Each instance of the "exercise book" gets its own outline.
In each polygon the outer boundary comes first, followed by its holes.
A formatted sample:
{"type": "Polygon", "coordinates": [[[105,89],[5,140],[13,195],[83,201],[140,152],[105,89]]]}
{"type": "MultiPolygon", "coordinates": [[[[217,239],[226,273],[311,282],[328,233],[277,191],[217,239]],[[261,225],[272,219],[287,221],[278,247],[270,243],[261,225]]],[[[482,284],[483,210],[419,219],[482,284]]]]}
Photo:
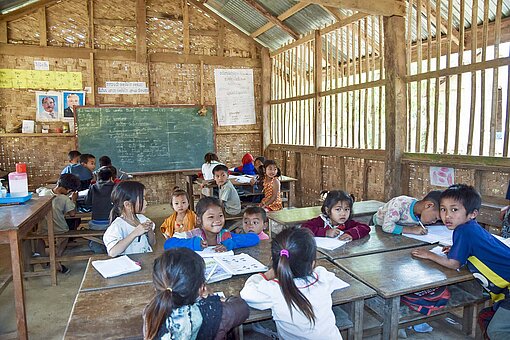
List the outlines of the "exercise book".
{"type": "Polygon", "coordinates": [[[449,230],[446,226],[442,225],[431,225],[426,227],[429,232],[425,235],[418,235],[414,234],[402,233],[402,235],[411,238],[432,244],[437,243],[447,246],[451,246],[453,242],[452,240],[453,230],[449,230]]]}
{"type": "Polygon", "coordinates": [[[345,244],[349,242],[350,241],[347,241],[341,240],[337,238],[323,237],[314,237],[317,247],[320,248],[327,250],[333,250],[344,245],[345,244]]]}
{"type": "Polygon", "coordinates": [[[238,275],[262,272],[267,271],[268,267],[264,265],[254,258],[247,254],[241,253],[241,254],[230,256],[219,256],[204,258],[206,264],[205,275],[207,284],[230,278],[234,275],[238,275]]]}
{"type": "Polygon", "coordinates": [[[129,273],[134,272],[141,270],[141,266],[136,262],[130,259],[127,255],[123,255],[112,259],[104,260],[100,260],[92,261],[93,267],[105,278],[109,278],[118,276],[129,273]]]}

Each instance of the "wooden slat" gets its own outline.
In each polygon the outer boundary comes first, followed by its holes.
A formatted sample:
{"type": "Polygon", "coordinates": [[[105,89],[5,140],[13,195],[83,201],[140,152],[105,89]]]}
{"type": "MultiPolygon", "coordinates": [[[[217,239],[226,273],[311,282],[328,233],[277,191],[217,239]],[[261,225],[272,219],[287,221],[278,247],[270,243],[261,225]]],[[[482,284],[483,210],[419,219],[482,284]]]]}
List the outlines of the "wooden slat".
{"type": "Polygon", "coordinates": [[[181,0],[181,7],[183,15],[183,41],[184,55],[188,55],[190,51],[190,36],[189,32],[190,28],[189,21],[189,9],[188,4],[186,0],[181,0]]]}
{"type": "MultiPolygon", "coordinates": [[[[411,52],[412,52],[411,46],[412,42],[412,25],[414,17],[413,16],[413,11],[409,10],[407,13],[407,42],[406,40],[407,46],[406,50],[407,56],[407,61],[406,65],[407,71],[406,75],[411,75],[411,66],[413,62],[412,56],[411,52]]],[[[410,113],[412,109],[412,98],[414,97],[412,93],[412,88],[409,84],[407,87],[407,104],[408,108],[407,121],[407,145],[406,150],[411,150],[411,144],[413,132],[411,115],[410,113]]],[[[409,4],[408,5],[411,10],[414,6],[413,5],[413,0],[408,0],[409,4]]]]}
{"type": "Polygon", "coordinates": [[[231,57],[206,56],[202,55],[192,55],[194,54],[186,55],[173,53],[159,52],[157,53],[153,53],[149,55],[151,62],[167,62],[171,63],[194,64],[200,64],[200,60],[201,61],[208,65],[238,66],[260,68],[261,64],[260,60],[255,60],[251,58],[231,57]]]}
{"type": "Polygon", "coordinates": [[[218,26],[218,38],[217,43],[218,45],[217,56],[222,57],[224,56],[224,49],[225,31],[225,27],[223,23],[219,21],[218,26]]]}
{"type": "Polygon", "coordinates": [[[145,0],[136,0],[136,61],[139,63],[147,63],[147,50],[146,27],[146,5],[145,0]]]}
{"type": "MultiPolygon", "coordinates": [[[[445,102],[445,107],[444,130],[444,134],[443,153],[448,153],[449,131],[450,121],[449,123],[450,113],[450,76],[447,76],[446,79],[445,102]]],[[[448,25],[447,40],[448,38],[446,61],[446,69],[449,69],[451,65],[452,38],[453,16],[453,0],[448,0],[448,25]]]]}
{"type": "Polygon", "coordinates": [[[0,21],[0,43],[7,43],[8,41],[8,35],[7,22],[5,21],[0,21]]]}
{"type": "Polygon", "coordinates": [[[95,46],[95,37],[94,16],[94,0],[89,0],[87,1],[88,21],[88,33],[87,42],[86,46],[93,49],[95,46]]]}
{"type": "MultiPolygon", "coordinates": [[[[352,130],[351,133],[351,147],[355,148],[355,142],[357,138],[355,126],[356,126],[356,112],[358,112],[356,109],[356,95],[359,91],[353,91],[352,101],[351,110],[352,108],[351,117],[352,130]]],[[[357,70],[356,63],[357,58],[356,53],[356,48],[354,32],[355,31],[351,24],[351,38],[352,42],[351,46],[352,52],[352,68],[353,84],[355,84],[357,80],[356,74],[357,70]]]]}
{"type": "MultiPolygon", "coordinates": [[[[423,1],[421,6],[422,10],[427,10],[427,17],[430,17],[431,20],[434,21],[439,18],[440,25],[435,28],[439,27],[438,31],[441,32],[447,33],[448,31],[448,23],[442,18],[440,14],[440,10],[438,11],[437,7],[433,8],[430,8],[431,7],[426,4],[430,5],[430,1],[426,0],[423,1]],[[430,13],[428,9],[429,7],[430,9],[430,13]]],[[[459,45],[460,38],[459,37],[459,33],[454,27],[452,30],[452,42],[457,45],[459,45]]]]}
{"type": "MultiPolygon", "coordinates": [[[[339,88],[339,75],[338,71],[339,61],[339,51],[343,47],[339,46],[339,30],[334,30],[335,36],[335,47],[336,45],[335,51],[334,66],[335,88],[339,88]]],[[[338,140],[340,125],[338,101],[338,94],[335,94],[335,108],[334,113],[336,130],[335,128],[335,139],[334,146],[337,147],[338,145],[338,140]]]]}
{"type": "MultiPolygon", "coordinates": [[[[467,154],[470,155],[472,154],[472,149],[474,141],[474,132],[475,114],[476,108],[477,86],[477,79],[476,72],[473,71],[471,75],[471,90],[470,94],[471,99],[470,104],[470,111],[469,126],[468,137],[467,154]]],[[[477,29],[478,25],[472,25],[471,32],[472,30],[471,39],[471,63],[476,62],[477,38],[477,29]]],[[[478,18],[478,0],[472,0],[472,17],[471,22],[477,22],[478,18]]]]}
{"type": "MultiPolygon", "coordinates": [[[[505,129],[504,138],[503,151],[503,155],[504,157],[508,157],[510,153],[509,147],[510,133],[510,77],[508,77],[507,82],[507,92],[506,113],[506,118],[505,129]]],[[[510,63],[507,67],[507,74],[510,74],[510,63]]]]}
{"type": "MultiPolygon", "coordinates": [[[[427,78],[426,83],[426,118],[425,139],[424,152],[429,152],[429,140],[431,131],[431,99],[431,80],[427,78]]],[[[426,3],[427,34],[427,72],[431,71],[431,64],[432,54],[431,50],[432,40],[432,29],[431,6],[431,1],[425,1],[426,3]]]]}
{"type": "MultiPolygon", "coordinates": [[[[382,110],[383,102],[383,90],[382,86],[379,86],[379,95],[378,118],[379,116],[378,125],[379,130],[378,141],[379,149],[383,149],[383,141],[382,136],[383,126],[382,122],[383,108],[382,110]]],[[[380,15],[378,18],[379,26],[378,24],[379,30],[379,50],[384,52],[384,41],[383,36],[384,28],[383,19],[380,15]]],[[[384,60],[385,57],[383,53],[382,58],[379,58],[379,70],[383,70],[384,60]]],[[[380,74],[381,80],[386,80],[385,74],[380,74]]]]}
{"type": "MultiPolygon", "coordinates": [[[[283,21],[301,10],[309,5],[308,3],[300,2],[299,2],[278,16],[277,17],[278,20],[283,21]]],[[[257,37],[271,28],[274,27],[274,23],[271,21],[261,27],[254,32],[250,34],[253,38],[257,37]]]]}
{"type": "Polygon", "coordinates": [[[405,153],[402,157],[402,163],[409,163],[418,162],[428,164],[434,164],[438,165],[476,169],[481,169],[501,171],[501,169],[510,168],[510,159],[501,157],[474,156],[443,154],[434,154],[412,153],[405,153]]]}
{"type": "MultiPolygon", "coordinates": [[[[490,135],[489,152],[489,156],[494,156],[495,154],[496,135],[497,113],[499,100],[498,97],[499,68],[494,68],[493,71],[492,103],[490,122],[490,135]]],[[[495,29],[496,27],[495,33],[494,54],[495,58],[499,57],[499,48],[501,36],[501,27],[502,5],[502,0],[497,0],[496,13],[495,22],[496,20],[495,29]]]]}
{"type": "MultiPolygon", "coordinates": [[[[480,95],[481,99],[480,122],[480,146],[478,155],[484,155],[485,129],[486,103],[486,74],[484,70],[481,73],[481,80],[480,95]]],[[[484,0],[484,11],[482,31],[482,62],[487,61],[488,32],[489,10],[489,0],[484,0]]]]}
{"type": "Polygon", "coordinates": [[[314,145],[317,149],[321,145],[322,131],[322,107],[321,103],[322,99],[319,95],[322,89],[322,62],[323,58],[322,53],[322,37],[320,31],[316,29],[315,34],[315,44],[314,51],[315,49],[314,70],[315,74],[314,85],[314,89],[315,95],[314,99],[315,105],[314,109],[315,115],[315,119],[314,123],[315,127],[314,132],[315,138],[314,145]]]}
{"type": "Polygon", "coordinates": [[[39,16],[39,45],[42,46],[47,46],[47,24],[46,13],[46,9],[44,6],[40,8],[38,12],[39,16]]]}
{"type": "Polygon", "coordinates": [[[268,20],[280,28],[287,33],[292,37],[297,40],[299,38],[299,34],[287,25],[281,20],[271,14],[266,8],[256,1],[254,0],[245,0],[243,1],[258,12],[268,20]]]}
{"type": "MultiPolygon", "coordinates": [[[[350,70],[351,60],[354,58],[351,54],[352,49],[349,48],[353,42],[351,41],[350,37],[351,25],[345,28],[346,34],[346,63],[347,67],[346,68],[346,87],[349,87],[350,83],[351,74],[350,70]]],[[[351,115],[352,113],[350,96],[346,92],[346,140],[345,147],[352,147],[351,140],[352,130],[349,126],[351,119],[351,115]]]]}
{"type": "MultiPolygon", "coordinates": [[[[371,37],[370,41],[370,45],[372,49],[371,76],[371,81],[375,81],[376,56],[375,47],[375,34],[376,36],[375,23],[376,17],[371,15],[371,26],[372,28],[370,37],[371,37]]],[[[375,94],[376,88],[371,88],[371,102],[372,124],[372,137],[371,139],[372,143],[371,148],[376,149],[376,125],[377,119],[376,121],[375,98],[375,94]]]]}
{"type": "Polygon", "coordinates": [[[322,147],[316,148],[312,146],[301,146],[282,144],[271,144],[267,149],[273,151],[288,152],[301,153],[322,155],[327,156],[344,157],[361,158],[370,160],[383,161],[385,156],[384,150],[363,150],[362,155],[359,150],[351,148],[338,148],[322,147]]]}
{"type": "Polygon", "coordinates": [[[302,0],[302,2],[313,3],[320,5],[341,8],[343,8],[360,11],[375,15],[392,16],[405,16],[406,10],[405,2],[398,0],[380,0],[376,1],[356,0],[302,0]]]}
{"type": "MultiPolygon", "coordinates": [[[[416,125],[415,132],[416,136],[415,145],[415,152],[422,152],[421,145],[422,119],[422,108],[421,104],[422,100],[421,81],[417,81],[416,111],[416,125]]],[[[417,16],[416,21],[417,39],[418,43],[422,41],[422,4],[423,4],[422,0],[417,0],[417,16]]],[[[417,51],[417,73],[420,74],[422,73],[422,62],[423,58],[422,53],[422,48],[423,44],[419,43],[417,51]]]]}
{"type": "MultiPolygon", "coordinates": [[[[459,153],[460,133],[460,125],[462,106],[462,74],[457,75],[457,88],[456,111],[456,117],[455,142],[454,153],[457,154],[459,153]]],[[[463,51],[458,54],[458,65],[463,65],[464,35],[465,8],[465,0],[460,0],[460,36],[459,51],[463,51]]]]}
{"type": "Polygon", "coordinates": [[[150,18],[154,18],[166,20],[170,20],[181,21],[183,20],[183,16],[181,15],[169,13],[162,12],[158,12],[153,10],[148,9],[147,12],[147,17],[150,18]]]}
{"type": "Polygon", "coordinates": [[[96,89],[95,82],[95,65],[94,58],[95,56],[93,52],[89,52],[89,59],[90,65],[89,70],[91,91],[92,92],[87,94],[87,101],[88,101],[90,105],[95,105],[95,93],[96,89]]]}
{"type": "Polygon", "coordinates": [[[111,26],[126,27],[136,27],[138,23],[134,20],[115,19],[111,19],[95,18],[94,20],[94,24],[97,25],[111,26]]]}
{"type": "MultiPolygon", "coordinates": [[[[363,102],[362,97],[363,92],[362,91],[358,91],[358,102],[359,100],[358,109],[358,148],[362,148],[361,138],[362,134],[361,129],[362,131],[362,114],[363,116],[362,107],[363,109],[362,100],[363,102]]],[[[358,66],[358,83],[361,84],[362,82],[362,65],[363,63],[361,59],[362,54],[361,33],[361,23],[359,23],[357,28],[358,30],[358,66]]]]}

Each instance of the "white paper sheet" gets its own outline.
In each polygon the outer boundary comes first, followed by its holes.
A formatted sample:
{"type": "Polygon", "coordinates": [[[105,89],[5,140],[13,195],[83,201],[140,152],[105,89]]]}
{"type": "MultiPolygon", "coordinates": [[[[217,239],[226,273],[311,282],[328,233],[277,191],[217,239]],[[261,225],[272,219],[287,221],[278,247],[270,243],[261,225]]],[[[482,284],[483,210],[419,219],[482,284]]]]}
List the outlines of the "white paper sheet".
{"type": "Polygon", "coordinates": [[[217,246],[211,246],[206,248],[205,248],[201,251],[196,251],[196,253],[203,257],[203,258],[221,256],[233,256],[234,254],[235,253],[231,250],[232,251],[222,252],[217,252],[213,249],[217,246]]]}
{"type": "Polygon", "coordinates": [[[442,225],[432,225],[427,227],[429,233],[425,235],[421,235],[409,234],[404,233],[401,235],[411,238],[430,243],[431,244],[435,243],[439,243],[442,245],[447,245],[452,246],[452,240],[453,230],[449,230],[446,226],[442,225]]]}
{"type": "Polygon", "coordinates": [[[437,246],[433,248],[430,251],[440,256],[445,257],[448,255],[443,252],[443,246],[437,246]]]}
{"type": "Polygon", "coordinates": [[[264,265],[254,258],[247,254],[242,253],[237,255],[231,256],[220,256],[214,257],[215,262],[216,261],[223,267],[234,275],[248,274],[251,273],[263,272],[268,270],[268,267],[264,265]]]}
{"type": "Polygon", "coordinates": [[[348,241],[339,240],[338,238],[320,237],[314,237],[315,241],[316,241],[317,247],[328,250],[333,250],[347,243],[348,241]]]}
{"type": "Polygon", "coordinates": [[[133,272],[139,271],[141,268],[141,266],[132,260],[126,255],[124,255],[119,257],[111,259],[106,260],[102,260],[92,261],[93,267],[105,278],[109,278],[114,277],[133,272]]]}

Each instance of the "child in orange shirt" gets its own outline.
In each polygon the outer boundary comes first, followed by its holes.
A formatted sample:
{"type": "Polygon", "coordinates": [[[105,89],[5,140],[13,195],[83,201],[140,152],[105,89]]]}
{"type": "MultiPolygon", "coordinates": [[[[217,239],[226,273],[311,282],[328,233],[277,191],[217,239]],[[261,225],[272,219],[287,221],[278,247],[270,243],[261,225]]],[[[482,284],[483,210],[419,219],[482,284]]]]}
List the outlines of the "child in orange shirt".
{"type": "Polygon", "coordinates": [[[264,196],[259,206],[263,208],[267,211],[277,211],[283,209],[280,188],[280,182],[278,178],[280,174],[275,161],[273,160],[266,160],[263,165],[264,169],[264,173],[260,182],[262,183],[264,196]]]}
{"type": "Polygon", "coordinates": [[[172,196],[172,206],[174,213],[167,218],[163,223],[160,228],[161,231],[166,238],[173,237],[175,233],[182,233],[194,229],[196,224],[196,214],[190,209],[188,196],[187,192],[175,186],[172,196]]]}

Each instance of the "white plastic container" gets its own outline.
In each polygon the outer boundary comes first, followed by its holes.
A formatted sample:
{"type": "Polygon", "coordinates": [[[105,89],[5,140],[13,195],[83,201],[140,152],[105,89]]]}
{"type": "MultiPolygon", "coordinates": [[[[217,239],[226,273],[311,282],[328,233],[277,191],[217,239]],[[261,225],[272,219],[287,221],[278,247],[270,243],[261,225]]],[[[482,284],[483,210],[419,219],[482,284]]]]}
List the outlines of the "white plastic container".
{"type": "Polygon", "coordinates": [[[7,191],[7,189],[3,186],[2,181],[5,179],[0,179],[0,198],[2,198],[6,197],[7,191]]]}
{"type": "Polygon", "coordinates": [[[28,195],[28,177],[26,171],[26,163],[16,163],[16,172],[9,173],[8,177],[9,179],[9,188],[11,197],[23,197],[28,195]]]}

